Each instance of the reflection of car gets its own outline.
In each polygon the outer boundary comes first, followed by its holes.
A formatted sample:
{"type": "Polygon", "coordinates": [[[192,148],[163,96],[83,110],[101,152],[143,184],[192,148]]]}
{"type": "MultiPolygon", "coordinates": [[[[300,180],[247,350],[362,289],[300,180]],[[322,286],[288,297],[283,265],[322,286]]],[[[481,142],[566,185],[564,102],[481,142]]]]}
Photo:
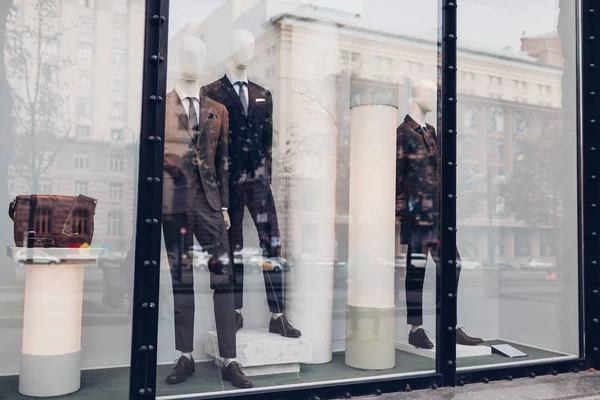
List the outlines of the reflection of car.
{"type": "MultiPolygon", "coordinates": [[[[419,268],[425,268],[427,261],[427,255],[420,253],[411,253],[411,266],[419,268]]],[[[406,267],[407,261],[407,254],[401,254],[400,256],[396,257],[396,261],[395,266],[398,268],[402,268],[406,267]]]]}
{"type": "Polygon", "coordinates": [[[463,259],[460,262],[460,267],[461,265],[462,269],[480,269],[482,268],[482,264],[480,262],[463,259]]]}
{"type": "Polygon", "coordinates": [[[192,259],[193,265],[195,269],[200,269],[198,270],[204,271],[208,270],[208,263],[210,258],[210,254],[203,251],[193,250],[189,252],[192,259]]]}
{"type": "Polygon", "coordinates": [[[540,260],[533,259],[531,260],[530,260],[526,263],[522,264],[522,268],[538,270],[536,269],[550,269],[555,267],[554,263],[547,262],[540,260]]]}
{"type": "MultiPolygon", "coordinates": [[[[58,264],[61,260],[54,256],[49,255],[48,253],[43,250],[39,249],[32,249],[32,255],[33,263],[40,264],[58,264]]],[[[21,250],[15,254],[14,258],[18,263],[24,264],[27,260],[29,255],[28,252],[30,250],[21,250]]]]}
{"type": "Polygon", "coordinates": [[[286,271],[290,269],[290,265],[288,261],[282,258],[271,258],[267,259],[263,259],[262,266],[263,271],[268,271],[279,272],[286,271]]]}
{"type": "Polygon", "coordinates": [[[234,258],[233,262],[236,264],[240,264],[244,262],[244,258],[250,259],[250,262],[256,262],[256,260],[252,260],[256,257],[261,257],[262,253],[262,249],[253,247],[245,247],[238,250],[233,251],[233,258],[234,258]]]}

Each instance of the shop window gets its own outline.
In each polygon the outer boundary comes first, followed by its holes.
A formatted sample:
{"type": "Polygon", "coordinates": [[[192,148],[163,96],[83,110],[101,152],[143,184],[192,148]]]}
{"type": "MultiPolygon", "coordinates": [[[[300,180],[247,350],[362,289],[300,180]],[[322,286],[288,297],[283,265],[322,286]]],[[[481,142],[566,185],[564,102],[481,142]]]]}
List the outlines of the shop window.
{"type": "Polygon", "coordinates": [[[84,137],[89,137],[91,136],[90,127],[89,125],[84,125],[78,124],[76,128],[76,136],[81,138],[84,137]]]}
{"type": "Polygon", "coordinates": [[[477,116],[474,108],[467,106],[463,109],[462,114],[462,119],[463,127],[469,129],[473,129],[477,128],[477,116]]]}

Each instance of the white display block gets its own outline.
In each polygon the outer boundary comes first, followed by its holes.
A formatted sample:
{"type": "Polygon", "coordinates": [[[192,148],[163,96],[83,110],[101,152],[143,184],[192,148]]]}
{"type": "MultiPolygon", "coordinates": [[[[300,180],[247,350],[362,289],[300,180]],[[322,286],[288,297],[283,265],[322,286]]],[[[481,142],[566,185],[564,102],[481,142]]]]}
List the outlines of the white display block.
{"type": "Polygon", "coordinates": [[[77,391],[80,386],[80,363],[84,269],[85,265],[95,265],[98,258],[107,250],[103,249],[34,248],[8,247],[7,254],[15,261],[25,264],[26,268],[23,328],[23,336],[19,382],[19,392],[27,396],[40,397],[48,397],[62,395],[77,391]]]}
{"type": "Polygon", "coordinates": [[[381,369],[392,368],[395,364],[395,328],[394,311],[395,241],[396,128],[397,118],[397,106],[374,104],[360,104],[352,107],[350,169],[349,212],[348,298],[347,305],[353,312],[349,315],[346,327],[346,363],[353,367],[363,369],[381,369]],[[375,326],[387,332],[356,332],[349,328],[373,330],[373,326],[363,319],[377,321],[375,326]],[[370,336],[374,340],[364,340],[370,336]]]}
{"type": "Polygon", "coordinates": [[[290,48],[282,50],[284,58],[289,60],[291,78],[282,85],[290,97],[279,114],[290,118],[280,122],[283,131],[278,143],[287,143],[285,156],[286,170],[286,206],[285,215],[287,219],[285,226],[284,250],[286,257],[293,261],[293,269],[288,275],[287,283],[286,312],[293,324],[311,344],[311,358],[307,362],[315,364],[331,362],[332,358],[333,276],[335,232],[336,159],[338,130],[336,118],[339,63],[339,31],[332,25],[332,30],[320,31],[318,42],[313,40],[314,34],[310,27],[297,24],[291,28],[290,48]]]}
{"type": "MultiPolygon", "coordinates": [[[[296,373],[300,371],[300,363],[306,363],[311,361],[311,349],[309,340],[301,338],[286,338],[277,334],[269,333],[267,329],[242,329],[237,333],[236,354],[236,359],[242,367],[246,375],[250,376],[289,373],[296,373]]],[[[222,365],[223,359],[218,354],[218,339],[216,331],[208,331],[206,335],[205,352],[215,358],[217,365],[222,365]]]]}
{"type": "MultiPolygon", "coordinates": [[[[492,350],[490,346],[481,345],[473,346],[456,345],[456,359],[464,358],[482,356],[488,356],[492,354],[492,350]]],[[[436,348],[430,349],[417,348],[407,342],[396,342],[396,348],[397,350],[413,354],[432,359],[436,359],[436,348]]]]}

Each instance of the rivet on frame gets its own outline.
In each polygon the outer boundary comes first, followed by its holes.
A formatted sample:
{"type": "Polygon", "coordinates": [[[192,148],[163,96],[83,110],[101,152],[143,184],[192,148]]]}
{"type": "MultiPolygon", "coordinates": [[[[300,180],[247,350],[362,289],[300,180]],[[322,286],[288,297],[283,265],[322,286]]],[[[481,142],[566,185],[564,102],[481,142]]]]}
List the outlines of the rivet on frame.
{"type": "Polygon", "coordinates": [[[449,326],[446,328],[448,332],[450,332],[454,331],[454,327],[453,326],[449,326]]]}
{"type": "Polygon", "coordinates": [[[591,68],[595,68],[595,64],[593,63],[592,63],[588,66],[591,68]]]}
{"type": "Polygon", "coordinates": [[[513,380],[513,376],[509,374],[507,377],[508,382],[509,381],[512,381],[513,380]]]}
{"type": "Polygon", "coordinates": [[[146,389],[142,388],[140,389],[139,389],[138,393],[142,395],[145,395],[146,393],[146,389]]]}
{"type": "Polygon", "coordinates": [[[142,345],[139,350],[141,352],[146,352],[148,349],[149,348],[145,345],[142,345]]]}
{"type": "Polygon", "coordinates": [[[157,96],[155,95],[151,95],[150,98],[151,101],[155,101],[157,100],[157,96]]]}
{"type": "Polygon", "coordinates": [[[595,12],[595,10],[593,9],[589,9],[588,12],[590,14],[594,14],[595,12]]]}
{"type": "Polygon", "coordinates": [[[145,266],[150,266],[151,264],[152,263],[148,260],[145,260],[143,264],[145,266]]]}
{"type": "Polygon", "coordinates": [[[592,321],[593,323],[598,324],[600,321],[598,318],[593,318],[592,321]]]}
{"type": "Polygon", "coordinates": [[[454,298],[454,294],[452,293],[448,293],[447,297],[450,298],[454,298]]]}
{"type": "Polygon", "coordinates": [[[591,91],[590,94],[590,96],[595,96],[596,92],[595,94],[595,91],[591,91]]]}
{"type": "Polygon", "coordinates": [[[454,199],[454,195],[450,194],[447,196],[449,199],[454,199]]]}
{"type": "Polygon", "coordinates": [[[591,178],[592,179],[596,179],[596,175],[592,175],[591,178]]]}
{"type": "Polygon", "coordinates": [[[592,235],[595,236],[597,235],[597,232],[592,232],[592,235]]]}
{"type": "Polygon", "coordinates": [[[489,378],[485,377],[482,379],[482,380],[484,384],[490,383],[489,382],[489,378]]]}
{"type": "Polygon", "coordinates": [[[596,206],[595,202],[594,204],[593,202],[591,205],[592,208],[595,208],[596,206]]]}
{"type": "Polygon", "coordinates": [[[382,394],[382,393],[381,389],[377,388],[375,388],[374,393],[374,394],[378,396],[382,394]]]}
{"type": "Polygon", "coordinates": [[[142,303],[141,307],[144,308],[148,308],[149,304],[147,302],[143,302],[145,303],[142,303]]]}
{"type": "Polygon", "coordinates": [[[158,219],[152,219],[152,223],[153,225],[157,225],[158,223],[158,219]]]}
{"type": "Polygon", "coordinates": [[[451,366],[455,364],[454,363],[452,360],[448,360],[447,363],[447,365],[451,366]]]}
{"type": "Polygon", "coordinates": [[[455,134],[456,132],[454,130],[450,129],[449,131],[448,129],[448,134],[455,134]]]}
{"type": "Polygon", "coordinates": [[[149,225],[152,224],[152,219],[147,219],[146,218],[145,223],[149,225]]]}
{"type": "Polygon", "coordinates": [[[595,38],[594,36],[590,36],[589,39],[590,40],[592,41],[596,39],[595,38]]]}
{"type": "Polygon", "coordinates": [[[596,151],[596,147],[591,147],[590,150],[592,151],[596,151]]]}
{"type": "Polygon", "coordinates": [[[595,296],[596,295],[600,292],[596,289],[593,289],[592,292],[595,296]]]}
{"type": "Polygon", "coordinates": [[[157,99],[160,104],[163,100],[163,97],[159,96],[158,95],[157,99]]]}
{"type": "Polygon", "coordinates": [[[438,387],[437,383],[433,382],[431,385],[431,389],[435,389],[434,390],[438,388],[438,387]]]}
{"type": "Polygon", "coordinates": [[[347,391],[344,395],[345,400],[346,399],[348,399],[352,398],[352,395],[348,392],[347,391]]]}
{"type": "Polygon", "coordinates": [[[448,162],[448,163],[449,166],[453,166],[454,165],[453,162],[448,162]]]}
{"type": "Polygon", "coordinates": [[[453,232],[454,230],[454,228],[453,227],[449,227],[446,229],[450,232],[453,232]]]}
{"type": "Polygon", "coordinates": [[[533,372],[531,372],[529,376],[532,378],[535,378],[536,376],[537,375],[533,372]]]}
{"type": "Polygon", "coordinates": [[[596,120],[595,119],[591,119],[590,122],[590,123],[595,124],[596,122],[596,120]]]}
{"type": "Polygon", "coordinates": [[[593,347],[593,351],[596,352],[598,352],[600,349],[597,347],[593,347]]]}
{"type": "Polygon", "coordinates": [[[598,264],[597,260],[593,260],[591,263],[593,264],[591,265],[597,265],[598,264]]]}

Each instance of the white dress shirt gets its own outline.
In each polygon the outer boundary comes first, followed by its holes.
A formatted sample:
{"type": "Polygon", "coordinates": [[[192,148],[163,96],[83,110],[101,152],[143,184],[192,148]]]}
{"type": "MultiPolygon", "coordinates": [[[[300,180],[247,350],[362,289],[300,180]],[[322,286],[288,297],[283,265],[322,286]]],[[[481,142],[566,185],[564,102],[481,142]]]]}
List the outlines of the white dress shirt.
{"type": "MultiPolygon", "coordinates": [[[[189,110],[190,102],[189,97],[193,98],[197,118],[201,117],[200,116],[200,112],[199,95],[197,94],[192,96],[184,92],[181,88],[176,86],[175,91],[179,97],[182,103],[187,116],[189,117],[189,110]]],[[[197,124],[200,122],[196,119],[195,123],[197,124]]]]}
{"type": "MultiPolygon", "coordinates": [[[[233,81],[231,76],[229,74],[225,74],[230,82],[234,88],[236,92],[236,93],[239,97],[239,85],[235,83],[239,82],[237,81],[233,81]]],[[[245,88],[244,93],[246,100],[246,104],[249,104],[249,100],[248,95],[249,97],[248,88],[248,82],[247,78],[242,80],[241,81],[245,83],[245,88]]]]}

